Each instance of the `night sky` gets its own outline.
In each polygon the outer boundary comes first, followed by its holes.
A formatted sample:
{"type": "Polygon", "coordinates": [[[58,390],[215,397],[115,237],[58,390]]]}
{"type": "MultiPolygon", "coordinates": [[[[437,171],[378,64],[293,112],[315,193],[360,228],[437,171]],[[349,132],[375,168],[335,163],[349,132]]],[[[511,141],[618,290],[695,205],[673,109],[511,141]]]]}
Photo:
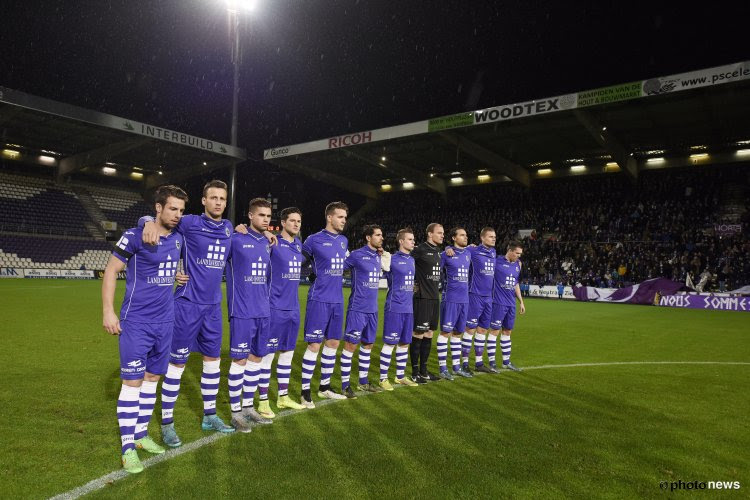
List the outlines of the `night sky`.
{"type": "MultiPolygon", "coordinates": [[[[732,10],[710,1],[701,11],[629,2],[581,2],[574,7],[561,2],[417,1],[301,1],[258,0],[258,8],[244,19],[244,54],[241,81],[239,145],[259,159],[263,148],[404,123],[474,109],[730,63],[748,59],[748,10],[732,10]]],[[[143,1],[139,0],[90,1],[4,2],[0,16],[0,84],[33,94],[229,143],[231,115],[232,70],[226,5],[218,0],[143,1]]]]}

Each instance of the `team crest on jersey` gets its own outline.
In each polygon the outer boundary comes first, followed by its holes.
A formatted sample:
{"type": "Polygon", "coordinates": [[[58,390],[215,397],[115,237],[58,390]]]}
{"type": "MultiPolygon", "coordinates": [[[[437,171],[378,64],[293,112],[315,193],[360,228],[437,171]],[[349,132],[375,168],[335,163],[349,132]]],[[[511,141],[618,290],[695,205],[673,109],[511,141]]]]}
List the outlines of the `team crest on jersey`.
{"type": "Polygon", "coordinates": [[[342,249],[345,249],[344,243],[342,241],[340,244],[342,249]]]}
{"type": "Polygon", "coordinates": [[[225,233],[228,238],[230,236],[230,232],[229,228],[226,228],[225,226],[225,233]]]}
{"type": "Polygon", "coordinates": [[[266,248],[266,252],[270,254],[271,250],[270,245],[266,245],[265,250],[266,248]]]}
{"type": "Polygon", "coordinates": [[[300,248],[298,244],[295,244],[294,246],[297,251],[300,251],[300,248]]]}
{"type": "Polygon", "coordinates": [[[181,246],[181,245],[179,240],[178,240],[174,243],[176,243],[176,247],[179,251],[181,246]]]}

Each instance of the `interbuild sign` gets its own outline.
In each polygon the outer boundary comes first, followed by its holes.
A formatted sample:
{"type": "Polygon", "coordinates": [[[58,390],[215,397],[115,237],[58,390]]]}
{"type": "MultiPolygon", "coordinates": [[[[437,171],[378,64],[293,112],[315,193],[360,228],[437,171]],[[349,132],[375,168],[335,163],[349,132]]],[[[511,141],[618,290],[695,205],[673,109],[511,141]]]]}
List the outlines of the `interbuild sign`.
{"type": "Polygon", "coordinates": [[[658,304],[659,306],[696,309],[721,310],[744,311],[750,311],[750,297],[728,297],[708,295],[681,295],[665,295],[660,297],[658,304]]]}

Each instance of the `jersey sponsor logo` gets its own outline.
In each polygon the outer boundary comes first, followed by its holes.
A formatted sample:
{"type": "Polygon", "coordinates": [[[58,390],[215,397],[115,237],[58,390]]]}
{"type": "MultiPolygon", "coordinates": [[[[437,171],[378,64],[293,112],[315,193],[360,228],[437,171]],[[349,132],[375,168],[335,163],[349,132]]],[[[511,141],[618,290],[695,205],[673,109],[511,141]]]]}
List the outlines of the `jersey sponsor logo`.
{"type": "Polygon", "coordinates": [[[330,259],[330,267],[325,270],[325,274],[333,276],[343,276],[344,258],[340,257],[337,252],[336,256],[330,259]]]}
{"type": "Polygon", "coordinates": [[[127,366],[134,367],[138,367],[142,365],[142,361],[140,360],[137,360],[127,363],[127,366]]]}
{"type": "Polygon", "coordinates": [[[241,343],[236,347],[241,348],[246,348],[248,347],[248,343],[241,343]]]}
{"type": "Polygon", "coordinates": [[[313,334],[318,335],[320,335],[324,332],[320,329],[316,330],[315,331],[314,329],[313,334]]]}
{"type": "Polygon", "coordinates": [[[254,284],[267,284],[267,268],[268,264],[262,261],[262,257],[258,257],[258,262],[251,263],[251,274],[245,276],[245,281],[254,284]]]}
{"type": "Polygon", "coordinates": [[[301,275],[301,268],[302,262],[297,260],[296,256],[293,256],[293,260],[288,262],[288,273],[282,273],[281,275],[282,279],[295,280],[299,280],[301,275]]]}
{"type": "Polygon", "coordinates": [[[329,242],[325,242],[321,244],[323,245],[321,246],[329,247],[333,246],[333,244],[329,242]]]}
{"type": "Polygon", "coordinates": [[[182,348],[177,350],[177,353],[180,354],[188,354],[189,352],[189,348],[185,347],[187,348],[182,348]]]}
{"type": "Polygon", "coordinates": [[[159,286],[171,286],[174,282],[174,278],[177,268],[178,260],[172,260],[171,256],[167,255],[167,260],[159,263],[157,276],[150,276],[146,278],[147,283],[159,286]]]}

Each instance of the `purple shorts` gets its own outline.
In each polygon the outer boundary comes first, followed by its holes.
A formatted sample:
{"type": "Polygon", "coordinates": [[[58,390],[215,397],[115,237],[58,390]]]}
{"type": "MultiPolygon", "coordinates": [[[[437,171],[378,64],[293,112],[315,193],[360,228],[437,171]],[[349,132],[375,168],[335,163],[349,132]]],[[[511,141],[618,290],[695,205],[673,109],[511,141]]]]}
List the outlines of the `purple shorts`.
{"type": "Polygon", "coordinates": [[[413,313],[401,313],[384,311],[383,342],[391,345],[398,344],[410,344],[412,339],[413,313]]]}
{"type": "Polygon", "coordinates": [[[516,309],[515,305],[511,306],[494,303],[493,306],[491,328],[494,330],[500,330],[501,328],[505,330],[513,330],[514,325],[516,309]]]}
{"type": "Polygon", "coordinates": [[[363,343],[364,344],[371,344],[375,342],[377,333],[378,313],[365,313],[351,310],[347,312],[345,333],[345,340],[350,343],[355,344],[363,343]]]}
{"type": "Polygon", "coordinates": [[[271,309],[270,329],[274,336],[278,338],[278,351],[294,351],[299,333],[300,317],[299,310],[283,310],[271,309]]]}
{"type": "Polygon", "coordinates": [[[310,343],[322,343],[325,339],[340,340],[343,335],[342,327],[344,316],[342,303],[328,303],[316,301],[307,301],[304,329],[304,334],[305,342],[310,343]]]}
{"type": "Polygon", "coordinates": [[[191,352],[199,352],[206,356],[219,358],[221,353],[222,331],[222,315],[221,304],[197,304],[181,297],[174,300],[175,317],[170,356],[170,362],[177,364],[185,364],[191,352]]]}
{"type": "Polygon", "coordinates": [[[230,353],[232,358],[237,359],[241,359],[245,358],[250,354],[261,357],[271,352],[275,352],[278,342],[278,338],[274,339],[271,338],[269,326],[269,318],[236,318],[234,317],[230,319],[230,353]]]}
{"type": "Polygon", "coordinates": [[[464,333],[466,325],[466,315],[468,304],[464,303],[441,302],[441,331],[447,333],[453,332],[464,333]]]}
{"type": "Polygon", "coordinates": [[[169,361],[169,355],[173,326],[173,322],[155,323],[143,323],[128,321],[121,321],[122,332],[119,337],[119,349],[121,369],[121,379],[136,380],[144,378],[146,372],[157,375],[162,375],[166,373],[169,361]]]}
{"type": "Polygon", "coordinates": [[[471,293],[469,295],[469,303],[468,316],[466,324],[469,329],[474,329],[478,326],[484,329],[489,329],[490,325],[493,306],[491,296],[483,296],[471,293]]]}

